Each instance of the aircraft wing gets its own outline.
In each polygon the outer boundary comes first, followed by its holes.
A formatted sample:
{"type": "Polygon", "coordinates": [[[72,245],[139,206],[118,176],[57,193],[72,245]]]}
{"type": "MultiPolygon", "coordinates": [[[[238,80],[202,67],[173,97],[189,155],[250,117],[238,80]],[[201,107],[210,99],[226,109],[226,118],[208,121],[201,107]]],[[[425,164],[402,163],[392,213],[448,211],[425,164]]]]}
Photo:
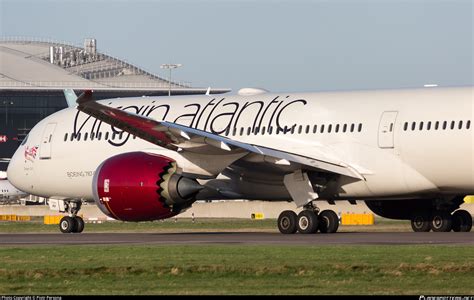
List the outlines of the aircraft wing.
{"type": "Polygon", "coordinates": [[[92,99],[92,91],[86,91],[77,98],[77,109],[102,121],[113,126],[159,146],[175,151],[187,151],[212,152],[217,150],[221,152],[234,153],[238,151],[244,151],[259,154],[265,157],[267,161],[270,161],[276,164],[286,164],[295,163],[359,179],[364,180],[363,176],[349,165],[337,162],[322,153],[315,155],[315,157],[308,157],[262,146],[236,141],[226,137],[189,127],[170,122],[162,121],[157,121],[147,117],[100,104],[92,99]]]}

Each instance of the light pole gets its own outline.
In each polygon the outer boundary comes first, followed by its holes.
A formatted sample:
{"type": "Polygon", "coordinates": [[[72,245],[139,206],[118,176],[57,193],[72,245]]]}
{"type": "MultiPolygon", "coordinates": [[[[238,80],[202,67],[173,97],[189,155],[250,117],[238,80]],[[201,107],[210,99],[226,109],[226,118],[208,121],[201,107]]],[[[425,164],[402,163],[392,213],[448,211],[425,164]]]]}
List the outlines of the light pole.
{"type": "Polygon", "coordinates": [[[182,66],[182,64],[162,64],[160,67],[160,68],[165,69],[169,69],[169,92],[168,94],[170,97],[171,93],[171,73],[172,69],[175,69],[182,66]]]}
{"type": "Polygon", "coordinates": [[[8,127],[8,105],[12,105],[14,104],[13,101],[4,100],[3,103],[5,106],[5,122],[7,123],[5,123],[8,127]]]}

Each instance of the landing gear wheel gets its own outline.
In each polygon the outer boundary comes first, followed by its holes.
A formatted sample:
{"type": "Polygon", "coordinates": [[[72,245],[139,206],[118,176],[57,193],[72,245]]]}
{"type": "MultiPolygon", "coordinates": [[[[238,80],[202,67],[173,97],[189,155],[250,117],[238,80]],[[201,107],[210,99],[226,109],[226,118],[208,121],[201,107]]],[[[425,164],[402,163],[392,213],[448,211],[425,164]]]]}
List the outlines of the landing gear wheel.
{"type": "Polygon", "coordinates": [[[75,219],[77,226],[76,225],[76,230],[72,232],[76,233],[80,233],[84,230],[85,224],[82,218],[76,216],[75,219]]]}
{"type": "Polygon", "coordinates": [[[452,216],[448,213],[444,211],[437,211],[433,213],[431,224],[431,229],[435,232],[447,232],[451,231],[452,225],[452,216]]]}
{"type": "Polygon", "coordinates": [[[310,210],[304,210],[298,214],[298,220],[297,224],[298,232],[305,234],[309,234],[314,233],[317,231],[318,227],[318,216],[314,211],[310,210]]]}
{"type": "Polygon", "coordinates": [[[325,210],[318,214],[318,229],[319,229],[321,233],[333,233],[337,232],[339,225],[339,219],[337,215],[334,211],[330,210],[325,210]]]}
{"type": "Polygon", "coordinates": [[[288,210],[286,210],[281,213],[278,218],[278,227],[279,231],[283,234],[292,234],[296,233],[297,229],[297,224],[298,218],[295,212],[288,210]]]}
{"type": "Polygon", "coordinates": [[[455,212],[454,212],[452,216],[452,230],[455,232],[470,232],[472,228],[472,217],[468,211],[464,210],[459,210],[455,212]]]}
{"type": "Polygon", "coordinates": [[[66,216],[61,219],[59,224],[60,230],[63,233],[68,233],[75,232],[75,231],[77,227],[77,223],[75,219],[76,218],[68,217],[70,216],[66,216]]]}
{"type": "Polygon", "coordinates": [[[412,230],[415,232],[429,232],[431,229],[431,219],[429,215],[427,214],[419,214],[412,217],[411,222],[412,230]]]}

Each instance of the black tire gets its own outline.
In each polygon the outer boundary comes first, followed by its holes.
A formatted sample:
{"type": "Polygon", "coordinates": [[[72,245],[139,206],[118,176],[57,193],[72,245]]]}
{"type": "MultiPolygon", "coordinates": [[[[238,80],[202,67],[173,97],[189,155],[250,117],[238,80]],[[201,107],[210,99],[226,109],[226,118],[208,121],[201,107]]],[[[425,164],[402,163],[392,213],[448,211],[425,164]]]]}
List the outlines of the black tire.
{"type": "Polygon", "coordinates": [[[411,226],[413,231],[416,232],[429,232],[431,229],[431,218],[429,214],[417,214],[412,217],[411,222],[411,226]]]}
{"type": "Polygon", "coordinates": [[[437,211],[433,213],[431,223],[431,229],[435,232],[447,232],[451,231],[452,227],[452,216],[448,212],[442,211],[437,211]]]}
{"type": "Polygon", "coordinates": [[[281,213],[278,218],[278,227],[279,231],[283,234],[292,234],[296,233],[297,229],[297,222],[298,218],[295,212],[288,210],[286,210],[281,213]]]}
{"type": "Polygon", "coordinates": [[[84,230],[85,224],[82,218],[80,217],[75,217],[75,220],[77,225],[75,229],[74,233],[80,233],[84,230]]]}
{"type": "Polygon", "coordinates": [[[64,233],[70,233],[75,231],[77,226],[77,223],[75,219],[71,217],[67,216],[65,216],[60,220],[59,227],[61,232],[64,233]]]}
{"type": "Polygon", "coordinates": [[[298,219],[297,224],[298,232],[299,232],[303,234],[309,234],[317,232],[318,226],[318,216],[314,211],[308,210],[304,210],[298,214],[298,219]]]}
{"type": "Polygon", "coordinates": [[[452,222],[453,220],[452,229],[455,232],[470,232],[472,228],[472,221],[473,223],[472,217],[468,211],[464,210],[459,210],[455,212],[454,212],[452,216],[452,222]]]}
{"type": "Polygon", "coordinates": [[[339,225],[339,220],[338,216],[334,211],[330,210],[325,210],[318,214],[318,228],[321,233],[333,233],[337,232],[339,225]]]}

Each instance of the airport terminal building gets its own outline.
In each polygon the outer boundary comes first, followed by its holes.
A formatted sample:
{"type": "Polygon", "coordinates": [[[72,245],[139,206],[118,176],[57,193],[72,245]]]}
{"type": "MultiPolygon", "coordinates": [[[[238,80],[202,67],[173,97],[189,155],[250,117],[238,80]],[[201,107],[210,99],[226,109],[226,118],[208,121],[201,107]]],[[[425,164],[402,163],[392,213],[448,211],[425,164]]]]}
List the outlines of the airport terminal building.
{"type": "MultiPolygon", "coordinates": [[[[94,89],[94,98],[98,99],[133,96],[156,96],[202,94],[206,93],[208,87],[192,87],[190,83],[174,81],[160,77],[154,74],[125,61],[98,51],[96,39],[85,39],[83,46],[75,46],[70,44],[38,39],[10,38],[0,39],[0,158],[10,158],[21,141],[36,123],[47,116],[66,107],[66,102],[62,89],[71,88],[78,94],[87,89],[94,89]]],[[[211,93],[215,94],[228,92],[230,89],[211,89],[211,93]]],[[[0,170],[6,167],[0,165],[0,170]]]]}

